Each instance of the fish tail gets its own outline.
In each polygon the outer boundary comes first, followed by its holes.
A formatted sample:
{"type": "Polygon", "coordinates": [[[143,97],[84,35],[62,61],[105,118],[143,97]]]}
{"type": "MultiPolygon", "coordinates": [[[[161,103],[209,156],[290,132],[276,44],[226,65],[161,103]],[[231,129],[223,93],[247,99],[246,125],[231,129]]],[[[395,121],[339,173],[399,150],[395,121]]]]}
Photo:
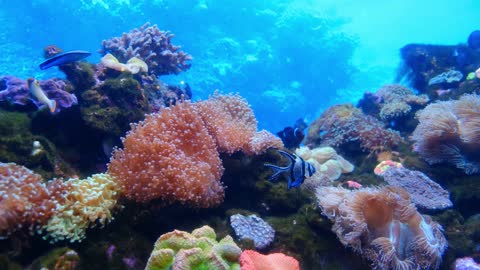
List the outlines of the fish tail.
{"type": "Polygon", "coordinates": [[[56,109],[56,101],[52,99],[53,100],[50,100],[49,106],[51,114],[52,113],[54,113],[56,109]]]}
{"type": "Polygon", "coordinates": [[[273,170],[273,174],[270,176],[268,180],[271,181],[273,181],[277,179],[280,175],[282,173],[288,170],[288,167],[281,167],[271,164],[264,164],[265,167],[268,167],[272,169],[273,170]]]}

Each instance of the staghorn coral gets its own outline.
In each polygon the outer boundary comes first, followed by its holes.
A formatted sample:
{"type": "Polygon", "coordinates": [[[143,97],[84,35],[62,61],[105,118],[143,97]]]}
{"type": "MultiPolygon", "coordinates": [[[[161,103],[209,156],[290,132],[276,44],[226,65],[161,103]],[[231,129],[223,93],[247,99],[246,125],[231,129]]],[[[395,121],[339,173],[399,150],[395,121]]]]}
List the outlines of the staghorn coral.
{"type": "Polygon", "coordinates": [[[64,240],[68,240],[71,242],[80,241],[85,238],[86,229],[90,227],[94,227],[98,224],[103,226],[113,219],[112,215],[112,211],[117,204],[117,199],[120,193],[117,184],[111,176],[107,174],[96,174],[83,180],[77,179],[70,179],[62,184],[68,187],[68,193],[64,195],[65,202],[57,206],[56,212],[40,230],[46,233],[45,238],[51,238],[51,242],[55,242],[64,240]]]}
{"type": "Polygon", "coordinates": [[[210,226],[205,226],[196,229],[191,233],[177,230],[164,234],[157,239],[150,257],[147,263],[146,270],[165,270],[170,269],[175,270],[188,269],[231,270],[241,270],[238,261],[242,250],[237,246],[231,237],[227,236],[217,242],[215,232],[210,226]]]}
{"type": "Polygon", "coordinates": [[[439,267],[442,255],[447,246],[447,242],[442,232],[441,226],[429,217],[418,213],[405,190],[396,187],[372,188],[364,188],[352,191],[339,187],[321,187],[317,189],[316,195],[323,214],[335,223],[332,229],[343,244],[352,248],[372,262],[373,269],[384,270],[435,269],[439,267]]]}
{"type": "Polygon", "coordinates": [[[300,270],[299,262],[294,258],[286,255],[282,253],[274,253],[266,255],[261,254],[253,250],[246,250],[241,253],[240,259],[241,269],[244,270],[300,270]]]}
{"type": "Polygon", "coordinates": [[[64,188],[60,180],[56,180],[48,184],[44,184],[41,176],[22,166],[17,165],[13,163],[0,163],[0,236],[7,236],[13,232],[20,229],[24,226],[29,226],[30,231],[33,232],[40,226],[46,223],[50,217],[56,213],[56,209],[63,201],[64,188]]]}
{"type": "Polygon", "coordinates": [[[328,109],[317,119],[309,126],[306,141],[307,146],[316,146],[320,144],[323,146],[333,146],[337,147],[349,142],[358,141],[363,151],[374,152],[394,147],[400,143],[402,139],[398,133],[390,129],[385,129],[382,123],[370,116],[365,115],[351,104],[333,106],[328,109]]]}
{"type": "Polygon", "coordinates": [[[109,53],[116,57],[120,62],[125,63],[131,58],[136,57],[144,61],[147,65],[150,73],[157,76],[169,74],[177,74],[188,69],[190,66],[189,61],[193,58],[189,55],[181,51],[179,46],[171,45],[171,39],[175,36],[168,32],[162,31],[158,29],[157,25],[150,26],[148,22],[139,28],[131,30],[129,33],[125,33],[120,37],[116,37],[102,42],[101,54],[105,55],[109,53]]]}
{"type": "Polygon", "coordinates": [[[127,198],[141,202],[145,202],[155,199],[161,199],[168,202],[176,201],[198,207],[211,207],[223,201],[224,189],[220,181],[223,170],[218,151],[232,153],[241,149],[248,154],[253,153],[262,153],[269,147],[281,146],[281,141],[272,135],[268,136],[266,132],[255,133],[256,125],[252,126],[256,121],[250,108],[246,102],[237,95],[216,95],[208,100],[196,103],[185,101],[161,110],[160,113],[148,115],[144,121],[132,126],[132,129],[123,140],[124,150],[116,149],[109,165],[109,172],[117,178],[123,189],[127,198]]]}
{"type": "Polygon", "coordinates": [[[430,164],[446,162],[453,164],[458,168],[463,169],[466,174],[472,174],[480,171],[480,159],[478,155],[480,148],[480,98],[476,95],[464,95],[458,100],[437,102],[416,113],[416,118],[420,121],[410,138],[414,143],[413,149],[420,154],[421,157],[430,164]]]}

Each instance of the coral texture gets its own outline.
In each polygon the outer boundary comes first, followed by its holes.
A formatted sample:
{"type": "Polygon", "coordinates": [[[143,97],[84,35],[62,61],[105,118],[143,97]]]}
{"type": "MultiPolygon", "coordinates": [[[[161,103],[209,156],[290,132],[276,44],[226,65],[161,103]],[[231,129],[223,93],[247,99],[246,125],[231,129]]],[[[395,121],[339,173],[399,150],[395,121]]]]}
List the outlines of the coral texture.
{"type": "Polygon", "coordinates": [[[48,185],[44,183],[41,176],[22,166],[17,165],[13,163],[0,163],[0,236],[7,236],[16,230],[20,229],[24,226],[29,226],[30,231],[35,232],[38,227],[46,223],[51,216],[56,212],[56,207],[62,203],[64,191],[60,180],[53,181],[48,185]]]}
{"type": "Polygon", "coordinates": [[[260,250],[266,248],[274,241],[275,233],[274,228],[265,221],[256,215],[244,216],[240,214],[236,214],[231,216],[230,217],[230,224],[234,230],[237,237],[241,240],[245,239],[249,239],[253,240],[255,248],[260,250]]]}
{"type": "Polygon", "coordinates": [[[65,202],[57,206],[56,214],[52,216],[41,230],[47,234],[44,238],[51,238],[51,242],[66,240],[72,242],[84,240],[87,228],[96,226],[97,224],[103,226],[113,219],[112,212],[117,203],[117,199],[120,193],[117,184],[111,176],[107,174],[96,174],[84,179],[70,179],[62,184],[68,187],[68,193],[64,196],[65,202]]]}
{"type": "Polygon", "coordinates": [[[358,109],[349,104],[343,105],[337,105],[329,108],[317,119],[309,126],[306,142],[307,146],[316,146],[320,144],[324,146],[339,146],[349,142],[358,141],[362,150],[370,152],[375,152],[394,147],[403,140],[398,133],[392,130],[384,128],[383,124],[373,117],[365,115],[358,109]]]}
{"type": "Polygon", "coordinates": [[[377,90],[374,95],[376,96],[379,101],[380,109],[379,115],[381,119],[386,120],[394,119],[405,115],[410,112],[412,108],[411,105],[425,105],[429,101],[428,96],[424,95],[415,95],[412,90],[404,86],[396,84],[392,84],[390,85],[386,85],[377,90]]]}
{"type": "Polygon", "coordinates": [[[402,167],[389,167],[382,175],[385,181],[390,185],[404,188],[409,194],[413,202],[417,207],[425,209],[442,209],[450,207],[454,204],[449,200],[449,192],[441,187],[440,185],[421,172],[407,169],[402,167]]]}
{"type": "Polygon", "coordinates": [[[124,150],[118,149],[114,151],[109,167],[109,172],[117,178],[123,189],[127,198],[142,202],[160,198],[166,201],[177,201],[201,207],[209,207],[222,202],[224,193],[220,178],[223,172],[223,168],[216,147],[214,140],[209,134],[202,119],[191,102],[186,101],[162,110],[156,114],[147,115],[145,120],[132,126],[132,129],[123,140],[124,150]]]}
{"type": "Polygon", "coordinates": [[[177,74],[188,69],[190,66],[189,62],[193,57],[181,51],[179,46],[172,45],[171,39],[175,36],[169,32],[161,31],[156,25],[150,26],[148,22],[139,28],[131,30],[129,33],[125,33],[120,37],[116,37],[102,42],[102,47],[100,51],[102,55],[109,53],[116,57],[120,62],[125,63],[131,58],[136,57],[144,61],[147,65],[150,73],[157,75],[177,74]]]}
{"type": "Polygon", "coordinates": [[[480,98],[476,95],[464,95],[459,100],[443,101],[428,105],[425,109],[417,112],[416,117],[420,121],[410,138],[414,143],[414,151],[418,152],[422,158],[430,164],[446,162],[453,164],[458,168],[463,169],[466,174],[472,174],[480,171],[480,160],[477,155],[480,149],[480,98]]]}
{"type": "Polygon", "coordinates": [[[442,255],[447,246],[447,242],[442,232],[441,226],[429,217],[419,214],[411,201],[407,192],[399,187],[385,187],[381,189],[364,188],[352,191],[339,187],[319,187],[316,195],[323,214],[334,222],[332,229],[343,244],[352,248],[372,262],[373,269],[381,270],[394,269],[437,269],[440,264],[442,255]]]}
{"type": "Polygon", "coordinates": [[[174,270],[192,269],[225,270],[240,270],[239,261],[241,250],[235,243],[231,237],[227,236],[217,242],[215,231],[210,227],[204,226],[195,230],[191,233],[177,230],[164,234],[157,239],[150,257],[147,263],[146,270],[165,270],[169,269],[174,270]]]}
{"type": "Polygon", "coordinates": [[[252,250],[246,250],[241,253],[240,259],[241,269],[244,270],[300,270],[299,263],[295,258],[286,255],[282,253],[275,253],[264,255],[252,250]]]}
{"type": "Polygon", "coordinates": [[[196,103],[185,101],[164,109],[156,114],[148,115],[144,121],[132,126],[132,129],[123,140],[124,149],[115,151],[109,165],[109,172],[117,178],[123,189],[127,198],[142,202],[146,202],[155,199],[162,199],[168,202],[176,201],[198,207],[210,207],[219,203],[223,200],[224,192],[220,179],[223,173],[223,169],[218,151],[232,153],[239,150],[243,150],[248,154],[253,153],[258,154],[263,152],[270,147],[282,147],[281,141],[273,136],[263,136],[259,142],[257,134],[265,134],[265,132],[255,133],[256,121],[250,108],[243,98],[236,95],[216,95],[208,100],[196,103]],[[256,146],[253,152],[251,141],[256,146]]]}
{"type": "MultiPolygon", "coordinates": [[[[0,101],[6,101],[12,104],[25,105],[29,104],[32,100],[29,88],[26,81],[16,77],[10,76],[0,76],[0,101]]],[[[75,95],[66,91],[67,85],[64,80],[56,79],[47,79],[49,80],[40,81],[40,86],[48,98],[56,101],[57,104],[55,112],[59,112],[62,109],[68,108],[78,103],[75,95]]]]}

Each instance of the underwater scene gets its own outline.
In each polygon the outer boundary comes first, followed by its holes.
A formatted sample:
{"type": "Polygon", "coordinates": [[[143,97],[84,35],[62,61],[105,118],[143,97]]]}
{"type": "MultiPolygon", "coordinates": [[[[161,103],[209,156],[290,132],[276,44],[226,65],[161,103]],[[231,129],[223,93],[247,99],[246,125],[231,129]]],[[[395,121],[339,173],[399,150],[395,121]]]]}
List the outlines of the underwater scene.
{"type": "Polygon", "coordinates": [[[480,32],[478,0],[451,1],[247,0],[34,0],[0,1],[0,158],[0,270],[93,270],[97,269],[148,270],[480,270],[480,32]]]}

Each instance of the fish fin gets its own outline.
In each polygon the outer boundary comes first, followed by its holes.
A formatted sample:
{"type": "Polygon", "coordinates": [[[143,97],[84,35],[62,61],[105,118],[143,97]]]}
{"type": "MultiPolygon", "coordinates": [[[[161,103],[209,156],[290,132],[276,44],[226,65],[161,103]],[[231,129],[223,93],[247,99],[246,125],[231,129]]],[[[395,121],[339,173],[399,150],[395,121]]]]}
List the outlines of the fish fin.
{"type": "Polygon", "coordinates": [[[296,158],[293,154],[290,153],[282,150],[277,150],[279,153],[286,157],[290,159],[292,163],[294,163],[296,158]]]}
{"type": "Polygon", "coordinates": [[[52,113],[54,113],[56,109],[56,101],[52,99],[51,101],[50,99],[50,102],[49,106],[51,114],[52,113]]]}
{"type": "Polygon", "coordinates": [[[275,181],[280,175],[282,173],[288,170],[288,167],[281,167],[271,164],[264,164],[265,167],[268,167],[272,169],[274,173],[270,176],[268,180],[271,181],[275,181]]]}

